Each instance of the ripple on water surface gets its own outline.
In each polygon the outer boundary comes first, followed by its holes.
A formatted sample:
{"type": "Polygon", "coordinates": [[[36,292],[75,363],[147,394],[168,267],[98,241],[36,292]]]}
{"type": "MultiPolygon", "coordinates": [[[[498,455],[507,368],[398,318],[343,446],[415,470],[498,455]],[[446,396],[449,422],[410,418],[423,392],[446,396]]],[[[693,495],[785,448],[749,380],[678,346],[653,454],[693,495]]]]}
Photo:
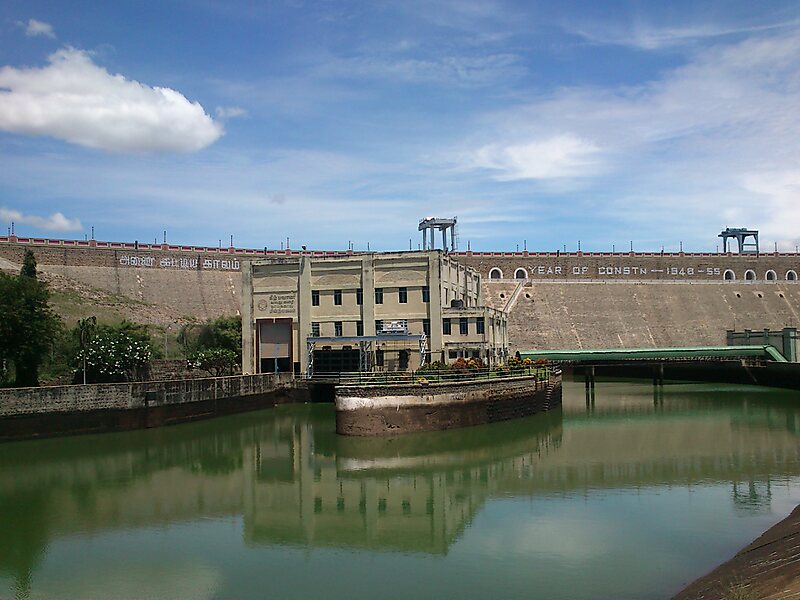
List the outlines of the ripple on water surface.
{"type": "Polygon", "coordinates": [[[796,393],[728,385],[667,384],[661,393],[638,381],[599,381],[593,402],[586,402],[582,385],[565,381],[563,409],[521,420],[467,429],[379,439],[346,438],[335,435],[332,406],[300,405],[156,430],[14,443],[0,446],[0,598],[106,598],[419,597],[664,598],[731,555],[800,503],[800,416],[796,393]]]}

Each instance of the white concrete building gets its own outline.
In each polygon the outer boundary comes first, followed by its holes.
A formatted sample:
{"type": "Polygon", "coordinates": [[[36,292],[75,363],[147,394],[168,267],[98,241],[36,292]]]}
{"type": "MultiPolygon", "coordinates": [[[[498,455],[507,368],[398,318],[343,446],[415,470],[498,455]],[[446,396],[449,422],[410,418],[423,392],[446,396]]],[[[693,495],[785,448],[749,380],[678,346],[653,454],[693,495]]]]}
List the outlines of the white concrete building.
{"type": "Polygon", "coordinates": [[[243,264],[242,314],[243,324],[243,372],[249,373],[293,370],[297,373],[370,370],[414,370],[424,361],[455,361],[459,356],[479,357],[489,365],[504,360],[508,354],[506,313],[484,306],[481,289],[481,276],[476,270],[459,264],[440,251],[372,253],[325,256],[306,253],[300,256],[259,259],[243,264]]]}

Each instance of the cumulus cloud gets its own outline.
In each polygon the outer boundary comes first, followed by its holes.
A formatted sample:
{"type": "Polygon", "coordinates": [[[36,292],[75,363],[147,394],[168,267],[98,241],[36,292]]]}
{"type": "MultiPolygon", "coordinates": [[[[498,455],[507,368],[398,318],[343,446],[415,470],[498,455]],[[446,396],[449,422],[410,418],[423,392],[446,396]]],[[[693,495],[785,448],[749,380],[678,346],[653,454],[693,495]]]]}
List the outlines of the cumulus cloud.
{"type": "Polygon", "coordinates": [[[0,220],[8,222],[12,222],[26,224],[41,229],[52,231],[68,232],[73,231],[79,231],[83,229],[82,225],[78,219],[72,219],[68,218],[60,212],[56,212],[47,217],[32,215],[27,215],[12,209],[0,208],[0,220]]]}
{"type": "Polygon", "coordinates": [[[53,27],[48,23],[36,20],[37,19],[29,19],[28,23],[17,23],[25,29],[26,35],[30,37],[43,36],[55,39],[55,33],[53,27]]]}
{"type": "Polygon", "coordinates": [[[208,115],[199,103],[190,101],[180,93],[170,88],[152,87],[109,72],[94,63],[87,52],[72,48],[62,48],[49,57],[47,66],[40,68],[16,68],[7,66],[0,69],[0,129],[21,134],[50,136],[83,146],[105,150],[127,152],[154,152],[161,151],[192,152],[207,147],[223,135],[223,128],[208,115]]]}

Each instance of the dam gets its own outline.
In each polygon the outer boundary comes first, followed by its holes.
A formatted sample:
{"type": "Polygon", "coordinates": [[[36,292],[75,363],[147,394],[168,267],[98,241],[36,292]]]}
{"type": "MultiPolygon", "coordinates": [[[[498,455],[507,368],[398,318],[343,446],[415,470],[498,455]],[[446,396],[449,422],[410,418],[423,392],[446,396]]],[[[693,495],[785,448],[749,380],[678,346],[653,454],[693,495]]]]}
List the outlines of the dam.
{"type": "MultiPolygon", "coordinates": [[[[508,311],[508,336],[511,349],[608,348],[720,345],[727,329],[780,329],[800,324],[800,255],[793,253],[736,254],[724,253],[452,252],[451,258],[481,273],[483,301],[489,306],[508,311]]],[[[29,238],[2,236],[0,240],[0,269],[11,271],[18,269],[26,248],[34,251],[42,276],[55,291],[62,290],[84,302],[113,306],[117,313],[135,321],[164,325],[238,314],[241,309],[241,264],[248,260],[280,256],[346,256],[353,251],[309,251],[254,249],[29,238]]]]}

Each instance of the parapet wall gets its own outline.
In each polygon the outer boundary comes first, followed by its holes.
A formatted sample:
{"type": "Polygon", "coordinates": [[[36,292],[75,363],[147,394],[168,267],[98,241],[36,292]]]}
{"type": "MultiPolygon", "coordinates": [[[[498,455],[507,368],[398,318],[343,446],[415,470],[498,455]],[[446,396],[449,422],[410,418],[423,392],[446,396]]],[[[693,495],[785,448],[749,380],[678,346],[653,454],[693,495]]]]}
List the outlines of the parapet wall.
{"type": "Polygon", "coordinates": [[[92,433],[152,427],[202,418],[263,408],[305,397],[306,393],[298,392],[292,374],[259,374],[187,380],[159,381],[0,389],[0,441],[23,438],[80,433],[92,433]]]}

